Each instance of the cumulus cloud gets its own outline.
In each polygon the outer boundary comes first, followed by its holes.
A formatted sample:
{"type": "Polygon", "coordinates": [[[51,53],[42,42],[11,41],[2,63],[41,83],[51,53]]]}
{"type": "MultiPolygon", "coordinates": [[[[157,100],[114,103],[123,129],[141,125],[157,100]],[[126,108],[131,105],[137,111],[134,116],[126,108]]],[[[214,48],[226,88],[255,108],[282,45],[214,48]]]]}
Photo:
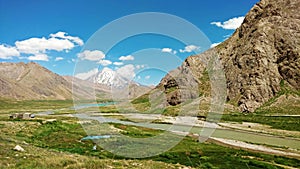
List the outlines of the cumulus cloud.
{"type": "Polygon", "coordinates": [[[25,57],[29,60],[36,60],[49,61],[49,58],[46,53],[49,51],[56,51],[60,52],[63,51],[67,52],[74,48],[74,47],[78,45],[81,46],[84,44],[82,40],[78,37],[75,37],[67,35],[67,33],[63,32],[58,32],[54,34],[50,34],[49,38],[42,37],[40,38],[35,37],[23,40],[16,41],[15,43],[15,47],[9,47],[2,45],[0,45],[0,57],[7,58],[9,58],[13,56],[19,56],[22,54],[27,54],[31,56],[27,57],[25,57]]]}
{"type": "Polygon", "coordinates": [[[127,61],[134,60],[134,57],[132,55],[128,55],[126,56],[122,56],[118,59],[122,61],[127,61]]]}
{"type": "Polygon", "coordinates": [[[87,72],[79,73],[75,75],[75,77],[83,80],[86,80],[90,77],[98,73],[100,71],[96,68],[95,68],[91,70],[90,70],[87,72]]]}
{"type": "Polygon", "coordinates": [[[114,62],[113,64],[117,66],[120,66],[124,64],[123,62],[114,62]]]}
{"type": "Polygon", "coordinates": [[[101,61],[97,62],[103,66],[107,66],[112,64],[113,63],[109,60],[99,60],[101,61]]]}
{"type": "Polygon", "coordinates": [[[80,58],[82,60],[98,61],[99,61],[105,58],[105,54],[102,51],[98,50],[89,51],[91,50],[86,50],[82,52],[77,54],[78,58],[80,58]]]}
{"type": "Polygon", "coordinates": [[[0,47],[0,59],[12,59],[12,57],[15,57],[13,56],[17,57],[21,55],[20,54],[18,50],[14,47],[9,46],[1,44],[0,47]]]}
{"type": "Polygon", "coordinates": [[[187,47],[186,45],[184,49],[183,49],[178,50],[182,53],[195,51],[199,51],[200,49],[200,47],[195,45],[187,45],[187,47]]]}
{"type": "Polygon", "coordinates": [[[45,54],[41,53],[39,53],[28,57],[27,59],[29,60],[36,61],[49,61],[49,57],[45,54]]]}
{"type": "Polygon", "coordinates": [[[234,30],[238,28],[242,23],[245,17],[243,16],[239,16],[241,17],[235,17],[228,20],[222,23],[223,22],[211,22],[212,25],[215,25],[224,29],[230,30],[234,30]]]}
{"type": "Polygon", "coordinates": [[[79,45],[80,46],[82,46],[84,44],[83,40],[82,40],[78,37],[68,36],[66,32],[58,32],[54,34],[50,34],[50,37],[54,38],[58,38],[65,39],[69,40],[79,45]]]}
{"type": "Polygon", "coordinates": [[[135,71],[134,73],[135,67],[135,66],[131,64],[127,64],[129,65],[126,65],[122,67],[121,67],[118,69],[116,71],[117,74],[129,80],[135,77],[135,71]]]}
{"type": "Polygon", "coordinates": [[[176,50],[169,48],[163,48],[161,51],[161,52],[168,53],[176,54],[178,52],[176,50]]]}
{"type": "Polygon", "coordinates": [[[45,53],[48,50],[61,51],[66,50],[70,50],[74,48],[76,46],[70,40],[64,39],[51,38],[47,39],[44,37],[40,38],[31,38],[26,40],[20,41],[16,41],[15,44],[19,52],[29,54],[45,53]]]}
{"type": "Polygon", "coordinates": [[[62,57],[57,57],[56,56],[55,61],[60,61],[65,59],[62,57]]]}
{"type": "Polygon", "coordinates": [[[211,44],[210,48],[211,47],[212,48],[220,44],[222,42],[217,42],[219,43],[215,43],[211,44]]]}

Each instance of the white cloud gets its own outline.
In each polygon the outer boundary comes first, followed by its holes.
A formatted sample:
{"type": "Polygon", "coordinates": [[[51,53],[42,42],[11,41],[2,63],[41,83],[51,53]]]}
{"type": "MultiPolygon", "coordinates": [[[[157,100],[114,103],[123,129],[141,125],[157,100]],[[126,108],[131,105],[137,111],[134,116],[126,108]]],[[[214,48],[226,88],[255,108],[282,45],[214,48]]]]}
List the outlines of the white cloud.
{"type": "Polygon", "coordinates": [[[60,61],[65,59],[62,57],[57,57],[56,56],[55,61],[60,61]]]}
{"type": "MultiPolygon", "coordinates": [[[[50,34],[50,38],[44,38],[46,37],[39,38],[35,37],[15,42],[15,46],[13,47],[2,45],[0,45],[0,58],[4,59],[8,59],[14,56],[19,56],[22,54],[28,54],[31,56],[27,57],[19,57],[21,58],[25,58],[29,60],[36,60],[49,61],[49,58],[46,53],[49,51],[56,51],[60,52],[63,51],[68,52],[72,49],[77,45],[81,46],[84,44],[82,40],[78,37],[68,36],[67,33],[63,32],[58,32],[54,34],[50,34]]],[[[57,57],[54,61],[62,60],[61,57],[57,57]]]]}
{"type": "Polygon", "coordinates": [[[187,47],[186,45],[184,49],[183,49],[178,50],[182,53],[196,51],[196,52],[200,50],[200,47],[195,45],[188,45],[187,47]]]}
{"type": "Polygon", "coordinates": [[[135,68],[134,65],[130,64],[128,65],[124,65],[126,66],[121,67],[118,69],[116,71],[117,74],[125,78],[130,80],[135,77],[135,71],[134,73],[135,68]]]}
{"type": "Polygon", "coordinates": [[[161,52],[168,53],[176,54],[178,52],[176,50],[169,48],[162,48],[161,52]]]}
{"type": "Polygon", "coordinates": [[[84,44],[83,39],[82,41],[79,37],[67,36],[67,33],[65,32],[58,32],[54,34],[50,34],[50,37],[54,38],[58,38],[65,39],[72,41],[80,46],[82,46],[84,44]]]}
{"type": "Polygon", "coordinates": [[[86,80],[90,77],[98,73],[100,71],[96,68],[93,69],[87,72],[81,73],[76,74],[75,77],[83,80],[86,80]]]}
{"type": "Polygon", "coordinates": [[[134,60],[134,57],[132,55],[128,55],[126,56],[122,56],[118,59],[122,61],[127,61],[134,60]]]}
{"type": "Polygon", "coordinates": [[[107,66],[112,64],[113,63],[109,60],[99,60],[101,61],[97,62],[103,66],[107,66]]]}
{"type": "Polygon", "coordinates": [[[61,51],[66,50],[70,50],[74,48],[76,46],[72,42],[66,39],[61,39],[51,38],[47,39],[43,37],[44,38],[31,38],[26,40],[20,41],[16,41],[15,44],[19,52],[24,53],[31,54],[44,53],[48,50],[61,51]]]}
{"type": "Polygon", "coordinates": [[[210,48],[211,47],[212,48],[220,44],[221,43],[223,42],[220,42],[216,43],[211,44],[210,48]]]}
{"type": "Polygon", "coordinates": [[[49,57],[45,54],[39,53],[28,57],[27,59],[29,60],[36,61],[49,61],[49,57]]]}
{"type": "Polygon", "coordinates": [[[242,23],[245,17],[241,16],[242,17],[235,17],[228,20],[222,23],[223,22],[211,22],[212,25],[215,25],[224,29],[233,30],[237,29],[242,23]]]}
{"type": "Polygon", "coordinates": [[[97,50],[89,51],[91,50],[86,50],[82,52],[77,54],[78,57],[83,60],[98,61],[99,61],[105,58],[105,54],[101,51],[97,50]]]}
{"type": "Polygon", "coordinates": [[[172,51],[172,49],[170,48],[164,48],[163,47],[162,52],[171,53],[172,51]]]}
{"type": "Polygon", "coordinates": [[[120,66],[124,64],[123,62],[114,62],[113,64],[117,66],[120,66]]]}
{"type": "Polygon", "coordinates": [[[2,44],[1,46],[0,44],[0,59],[10,59],[15,56],[17,57],[21,55],[20,54],[18,50],[14,47],[8,46],[2,44]]]}
{"type": "Polygon", "coordinates": [[[151,78],[151,77],[152,76],[148,75],[146,76],[145,77],[146,81],[147,80],[151,78]]]}

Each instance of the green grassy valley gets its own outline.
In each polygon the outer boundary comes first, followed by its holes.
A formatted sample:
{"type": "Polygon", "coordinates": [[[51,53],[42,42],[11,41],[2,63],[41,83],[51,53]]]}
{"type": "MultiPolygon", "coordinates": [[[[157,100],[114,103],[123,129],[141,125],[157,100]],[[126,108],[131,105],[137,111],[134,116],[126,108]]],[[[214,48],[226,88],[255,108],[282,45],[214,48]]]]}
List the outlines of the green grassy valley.
{"type": "MultiPolygon", "coordinates": [[[[214,142],[209,140],[204,143],[199,143],[198,138],[192,135],[186,136],[181,142],[171,149],[159,155],[141,159],[133,159],[115,155],[105,150],[98,146],[96,150],[93,150],[94,142],[90,140],[84,141],[80,141],[86,134],[79,122],[78,118],[65,116],[71,113],[68,109],[71,106],[69,101],[53,101],[43,104],[43,101],[32,101],[19,102],[10,103],[6,101],[0,104],[7,104],[6,111],[2,110],[0,121],[1,134],[0,135],[2,149],[0,155],[1,162],[0,168],[97,168],[101,167],[126,168],[182,168],[184,165],[192,168],[257,168],[282,168],[291,167],[298,168],[300,163],[299,159],[295,158],[291,158],[275,155],[269,155],[265,153],[258,153],[237,148],[231,148],[214,142]],[[9,113],[33,110],[32,112],[51,110],[48,108],[55,108],[60,110],[59,113],[48,115],[40,115],[37,113],[35,118],[27,120],[9,119],[8,117],[9,113]],[[18,144],[26,150],[21,153],[12,149],[18,144]],[[27,107],[22,107],[19,105],[27,105],[27,107]],[[54,121],[49,119],[55,119],[54,121]]],[[[297,126],[297,119],[286,117],[268,117],[262,118],[261,115],[233,115],[228,114],[223,116],[223,121],[246,122],[248,121],[263,124],[269,124],[274,128],[278,128],[286,130],[298,131],[297,126]],[[279,121],[289,122],[282,126],[279,121]]],[[[129,137],[141,138],[146,137],[153,137],[163,132],[159,130],[115,123],[109,123],[110,126],[118,130],[118,132],[129,137]]],[[[106,113],[110,112],[108,107],[99,107],[104,109],[106,113]]],[[[114,108],[110,108],[112,115],[114,112],[114,108]]]]}

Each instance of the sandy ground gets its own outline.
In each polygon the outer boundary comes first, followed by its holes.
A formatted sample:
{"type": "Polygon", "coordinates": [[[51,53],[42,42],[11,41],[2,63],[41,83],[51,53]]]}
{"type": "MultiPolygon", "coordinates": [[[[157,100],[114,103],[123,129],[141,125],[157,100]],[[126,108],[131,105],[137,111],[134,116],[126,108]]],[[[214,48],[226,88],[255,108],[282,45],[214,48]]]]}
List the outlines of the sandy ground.
{"type": "Polygon", "coordinates": [[[176,124],[183,125],[191,126],[204,127],[215,128],[219,128],[220,126],[215,123],[211,123],[199,120],[198,119],[197,117],[185,116],[180,116],[174,117],[166,116],[158,114],[150,114],[130,113],[94,113],[91,115],[96,116],[122,116],[134,121],[143,120],[145,120],[149,122],[155,121],[159,121],[159,122],[176,124]]]}

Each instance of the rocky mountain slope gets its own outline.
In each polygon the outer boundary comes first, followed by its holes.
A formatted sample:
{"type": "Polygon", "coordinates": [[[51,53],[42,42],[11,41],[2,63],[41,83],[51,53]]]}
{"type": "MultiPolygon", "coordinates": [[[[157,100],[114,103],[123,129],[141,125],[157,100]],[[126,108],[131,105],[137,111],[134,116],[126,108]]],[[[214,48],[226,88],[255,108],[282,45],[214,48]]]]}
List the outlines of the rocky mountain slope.
{"type": "Polygon", "coordinates": [[[0,98],[5,99],[30,100],[36,100],[49,99],[60,100],[71,99],[74,97],[83,98],[87,99],[92,97],[91,92],[95,90],[99,93],[108,93],[108,91],[104,88],[99,87],[89,82],[84,81],[71,77],[63,77],[56,74],[43,67],[36,63],[32,62],[26,63],[21,62],[19,63],[0,63],[0,98]],[[73,97],[72,88],[77,91],[73,97]]]}
{"type": "Polygon", "coordinates": [[[270,99],[277,95],[281,91],[283,86],[293,91],[299,91],[300,85],[300,0],[262,0],[254,6],[246,16],[243,23],[230,38],[216,47],[198,55],[188,57],[182,65],[177,69],[171,72],[165,77],[161,81],[157,88],[162,88],[166,94],[168,105],[177,105],[188,99],[193,99],[202,96],[210,96],[210,84],[209,79],[214,78],[207,75],[207,61],[217,53],[223,66],[226,78],[227,92],[227,102],[239,107],[239,110],[243,112],[252,112],[270,99]],[[182,89],[189,88],[190,90],[182,89]]]}
{"type": "MultiPolygon", "coordinates": [[[[21,62],[19,63],[0,63],[0,99],[34,100],[52,99],[53,100],[63,100],[76,98],[77,99],[102,99],[107,100],[112,99],[112,87],[118,85],[127,85],[124,87],[128,88],[128,83],[122,78],[115,78],[116,74],[110,74],[110,71],[102,71],[88,80],[83,80],[70,76],[61,76],[52,72],[36,63],[32,62],[26,63],[21,62]]],[[[122,99],[134,98],[139,96],[150,90],[150,87],[139,85],[135,83],[129,83],[129,90],[121,90],[122,99]]]]}
{"type": "Polygon", "coordinates": [[[27,64],[20,62],[22,63],[1,63],[0,66],[0,95],[2,98],[23,99],[67,99],[72,98],[72,93],[70,88],[70,84],[62,77],[56,74],[55,74],[39,65],[33,62],[27,64]]]}

